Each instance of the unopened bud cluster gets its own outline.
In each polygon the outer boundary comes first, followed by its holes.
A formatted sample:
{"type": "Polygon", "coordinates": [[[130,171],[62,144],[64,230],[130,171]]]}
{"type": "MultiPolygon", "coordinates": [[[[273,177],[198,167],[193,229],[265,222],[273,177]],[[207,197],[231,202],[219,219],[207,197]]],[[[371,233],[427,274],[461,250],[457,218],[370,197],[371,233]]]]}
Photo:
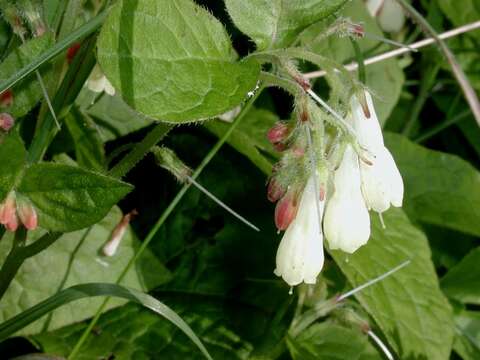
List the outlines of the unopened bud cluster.
{"type": "Polygon", "coordinates": [[[275,222],[278,229],[285,232],[278,248],[275,273],[292,286],[302,283],[314,284],[324,262],[323,237],[327,239],[330,248],[352,253],[366,243],[370,236],[370,209],[382,214],[392,206],[401,207],[403,198],[403,181],[392,156],[384,144],[381,128],[376,115],[371,95],[363,87],[350,94],[343,122],[353,133],[342,132],[341,128],[330,125],[324,127],[324,122],[319,113],[323,113],[310,99],[297,101],[296,118],[291,125],[283,122],[275,124],[266,136],[282,154],[280,162],[275,165],[273,174],[268,183],[267,196],[270,201],[277,202],[275,213],[275,222]]]}
{"type": "Polygon", "coordinates": [[[15,232],[21,224],[28,230],[35,230],[38,225],[38,220],[37,213],[33,205],[29,200],[13,191],[11,191],[0,205],[0,224],[4,225],[8,231],[15,232]]]}

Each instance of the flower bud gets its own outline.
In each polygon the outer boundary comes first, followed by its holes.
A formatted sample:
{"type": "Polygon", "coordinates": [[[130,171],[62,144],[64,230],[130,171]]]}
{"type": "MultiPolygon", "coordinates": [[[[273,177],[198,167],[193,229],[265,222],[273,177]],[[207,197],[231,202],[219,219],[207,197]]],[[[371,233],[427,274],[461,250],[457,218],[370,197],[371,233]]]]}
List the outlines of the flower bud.
{"type": "Polygon", "coordinates": [[[122,240],[130,222],[133,216],[138,214],[136,210],[135,210],[125,215],[116,226],[112,232],[112,234],[109,240],[102,249],[104,255],[109,257],[114,256],[122,240]]]}
{"type": "Polygon", "coordinates": [[[383,31],[390,32],[398,32],[402,29],[405,22],[405,15],[402,6],[395,0],[367,0],[366,2],[367,8],[372,16],[376,17],[379,24],[383,31]]]}
{"type": "Polygon", "coordinates": [[[18,228],[19,224],[17,216],[15,212],[11,218],[10,218],[9,222],[5,224],[6,229],[11,232],[15,232],[18,228]]]}
{"type": "Polygon", "coordinates": [[[13,94],[11,90],[6,90],[0,94],[0,107],[4,107],[3,108],[11,106],[13,103],[13,94]]]}
{"type": "Polygon", "coordinates": [[[13,222],[14,218],[16,218],[16,196],[14,191],[11,191],[7,196],[7,197],[0,207],[0,223],[4,225],[6,225],[13,222]]]}
{"type": "Polygon", "coordinates": [[[99,93],[104,92],[111,96],[115,95],[115,89],[108,79],[106,77],[99,66],[98,67],[98,63],[94,68],[86,83],[87,88],[94,92],[99,93]]]}
{"type": "Polygon", "coordinates": [[[267,136],[268,140],[274,145],[283,141],[288,137],[289,131],[288,126],[283,122],[277,122],[273,127],[268,130],[267,136]]]}
{"type": "Polygon", "coordinates": [[[75,43],[71,46],[68,48],[67,52],[67,56],[66,56],[68,64],[71,64],[73,60],[81,46],[81,44],[77,42],[78,43],[75,43]]]}
{"type": "Polygon", "coordinates": [[[14,125],[15,121],[13,117],[10,114],[6,113],[0,113],[0,129],[2,129],[5,131],[9,131],[14,125]]]}
{"type": "Polygon", "coordinates": [[[267,191],[267,197],[269,201],[274,202],[278,201],[281,197],[282,198],[286,191],[286,188],[280,184],[278,184],[280,183],[274,179],[276,178],[271,178],[268,184],[267,191]]]}
{"type": "Polygon", "coordinates": [[[185,182],[192,172],[190,168],[185,165],[177,156],[173,151],[165,147],[161,147],[155,146],[152,151],[159,165],[173,174],[177,179],[181,183],[185,182]]]}
{"type": "Polygon", "coordinates": [[[282,198],[277,204],[275,210],[275,223],[278,230],[285,230],[290,224],[294,219],[296,215],[298,207],[298,201],[296,191],[289,190],[282,198]]]}
{"type": "Polygon", "coordinates": [[[24,227],[28,230],[35,230],[38,225],[38,219],[37,214],[35,209],[29,200],[23,199],[19,199],[17,206],[18,214],[19,218],[24,227]]]}

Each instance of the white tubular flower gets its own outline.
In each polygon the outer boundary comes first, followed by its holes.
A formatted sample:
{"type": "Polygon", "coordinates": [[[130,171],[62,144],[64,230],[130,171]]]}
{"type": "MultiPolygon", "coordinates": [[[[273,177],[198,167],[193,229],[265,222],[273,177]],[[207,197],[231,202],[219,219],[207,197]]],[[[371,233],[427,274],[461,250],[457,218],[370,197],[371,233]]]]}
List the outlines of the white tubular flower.
{"type": "Polygon", "coordinates": [[[351,253],[355,252],[358,248],[367,243],[370,236],[370,220],[368,211],[362,196],[361,187],[360,172],[358,158],[352,147],[348,144],[339,167],[334,174],[334,193],[328,202],[324,219],[324,227],[325,235],[331,249],[339,249],[346,252],[351,253]]]}
{"type": "Polygon", "coordinates": [[[316,192],[314,186],[314,179],[312,175],[308,181],[301,198],[297,215],[287,229],[282,239],[277,252],[275,274],[283,278],[290,286],[294,286],[304,282],[307,284],[315,284],[317,276],[320,273],[324,263],[323,242],[323,237],[321,229],[321,219],[318,218],[317,203],[320,211],[320,216],[323,216],[323,212],[325,201],[321,201],[316,198],[316,192]]]}
{"type": "Polygon", "coordinates": [[[115,95],[115,90],[113,86],[110,82],[106,77],[100,68],[97,63],[92,71],[87,81],[87,86],[91,91],[95,92],[100,93],[104,91],[111,96],[115,95]]]}
{"type": "Polygon", "coordinates": [[[372,157],[372,165],[360,162],[361,177],[362,183],[361,188],[368,209],[372,209],[377,212],[381,213],[387,210],[392,205],[396,207],[402,207],[404,189],[402,177],[391,154],[384,144],[381,128],[376,115],[371,96],[366,90],[360,95],[364,95],[363,101],[359,101],[357,96],[353,96],[351,100],[351,106],[353,117],[353,123],[359,143],[363,147],[369,152],[372,157]]]}

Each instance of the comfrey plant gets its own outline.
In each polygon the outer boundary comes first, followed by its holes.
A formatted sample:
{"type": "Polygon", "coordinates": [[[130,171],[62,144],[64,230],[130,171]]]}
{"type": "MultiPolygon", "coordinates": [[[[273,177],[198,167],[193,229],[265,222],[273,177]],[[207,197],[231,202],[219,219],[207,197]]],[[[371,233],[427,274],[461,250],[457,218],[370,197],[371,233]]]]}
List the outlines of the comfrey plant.
{"type": "Polygon", "coordinates": [[[280,122],[270,129],[267,136],[276,149],[282,152],[282,158],[276,165],[268,186],[267,197],[272,201],[276,201],[275,222],[279,231],[285,231],[277,252],[275,274],[282,277],[289,285],[294,286],[301,283],[314,284],[324,262],[323,243],[324,236],[330,248],[352,253],[367,242],[370,236],[370,222],[369,209],[380,215],[391,207],[402,207],[404,189],[402,178],[393,158],[384,144],[383,137],[370,92],[350,79],[351,91],[343,103],[339,103],[340,110],[334,110],[315,94],[306,80],[290,65],[292,77],[308,95],[296,99],[296,115],[291,124],[280,122]],[[318,107],[314,100],[318,101],[323,108],[318,107]]]}

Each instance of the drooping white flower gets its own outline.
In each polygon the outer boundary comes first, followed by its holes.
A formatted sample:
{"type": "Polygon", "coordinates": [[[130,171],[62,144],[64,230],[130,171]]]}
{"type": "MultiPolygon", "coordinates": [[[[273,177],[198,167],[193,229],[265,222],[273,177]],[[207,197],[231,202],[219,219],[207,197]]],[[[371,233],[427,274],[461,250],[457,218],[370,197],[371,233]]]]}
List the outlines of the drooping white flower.
{"type": "Polygon", "coordinates": [[[351,103],[351,107],[353,118],[353,126],[357,135],[357,139],[361,146],[367,150],[371,158],[372,165],[360,162],[361,177],[362,183],[361,188],[368,209],[372,209],[377,212],[381,213],[385,211],[392,205],[396,207],[402,207],[404,189],[402,177],[391,154],[384,144],[381,128],[376,115],[371,96],[368,91],[364,91],[360,96],[365,96],[360,102],[357,96],[352,96],[351,103]]]}
{"type": "Polygon", "coordinates": [[[323,216],[323,212],[325,201],[321,201],[317,199],[313,175],[308,181],[300,200],[298,211],[295,218],[288,227],[280,243],[276,257],[276,268],[274,272],[277,276],[281,276],[290,286],[294,286],[304,282],[307,284],[314,284],[318,275],[321,271],[324,262],[323,243],[323,237],[321,227],[321,219],[318,218],[317,204],[320,211],[320,217],[323,216]]]}
{"type": "Polygon", "coordinates": [[[89,89],[94,92],[100,93],[104,91],[109,95],[112,96],[115,94],[115,89],[108,79],[106,77],[97,63],[92,71],[88,79],[86,84],[89,89]]]}
{"type": "Polygon", "coordinates": [[[379,24],[382,29],[387,32],[397,32],[401,30],[405,22],[405,15],[402,7],[398,4],[396,0],[367,0],[366,5],[368,10],[373,17],[376,17],[379,24]]]}
{"type": "Polygon", "coordinates": [[[339,249],[349,253],[352,253],[367,242],[370,236],[370,220],[368,211],[364,200],[362,196],[359,164],[358,157],[351,146],[347,145],[343,158],[337,170],[335,171],[333,180],[334,190],[333,196],[328,201],[325,213],[324,222],[324,227],[325,235],[331,249],[339,249]]]}

